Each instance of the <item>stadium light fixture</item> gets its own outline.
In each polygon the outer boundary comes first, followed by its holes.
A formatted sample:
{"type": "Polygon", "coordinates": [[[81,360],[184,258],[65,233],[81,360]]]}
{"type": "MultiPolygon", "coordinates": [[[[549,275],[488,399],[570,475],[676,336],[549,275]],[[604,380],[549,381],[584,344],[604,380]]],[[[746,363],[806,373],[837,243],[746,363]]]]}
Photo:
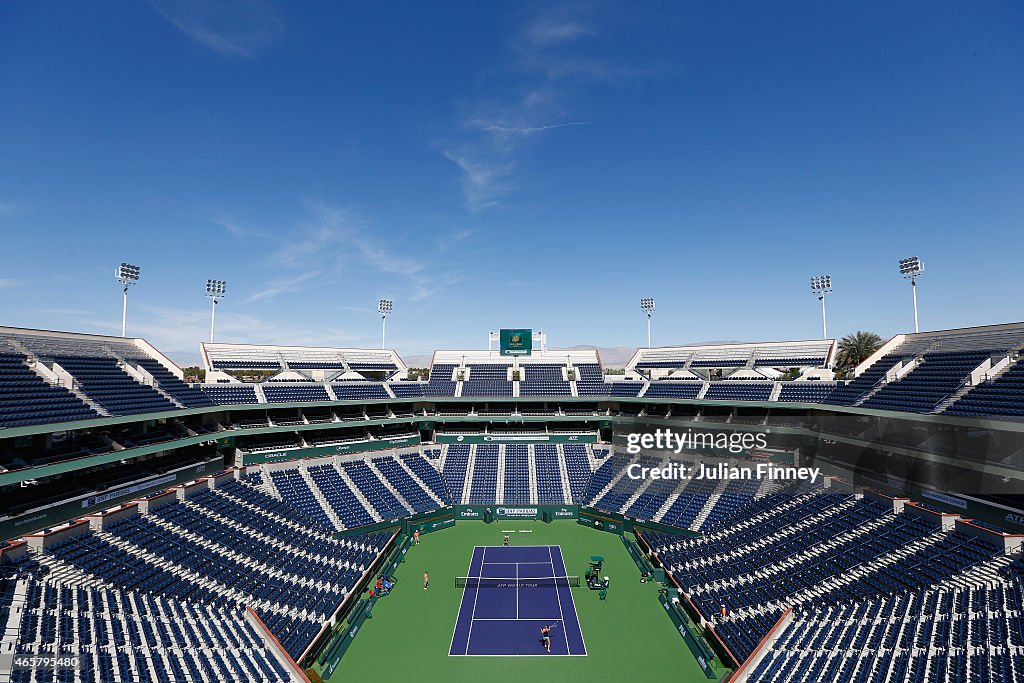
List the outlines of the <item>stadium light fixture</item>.
{"type": "Polygon", "coordinates": [[[823,339],[827,339],[826,307],[825,298],[826,294],[832,291],[831,275],[822,275],[820,276],[815,276],[811,278],[811,287],[812,291],[818,298],[821,302],[822,308],[823,339]]]}
{"type": "Polygon", "coordinates": [[[382,349],[386,349],[386,322],[387,316],[392,310],[394,301],[386,299],[380,299],[378,305],[378,311],[381,316],[382,322],[382,349]]]}
{"type": "Polygon", "coordinates": [[[914,327],[915,333],[919,332],[917,301],[916,286],[916,281],[923,273],[923,264],[917,256],[913,256],[899,260],[899,269],[900,273],[905,279],[909,279],[912,285],[914,316],[914,327]]]}
{"type": "Polygon", "coordinates": [[[215,336],[215,317],[216,307],[220,299],[226,295],[226,281],[209,279],[206,282],[206,296],[211,299],[212,303],[211,314],[211,319],[210,342],[213,343],[215,336]]]}
{"type": "Polygon", "coordinates": [[[651,333],[651,323],[652,313],[655,309],[655,300],[652,298],[641,298],[641,309],[646,313],[647,319],[647,324],[648,348],[652,348],[651,333]]]}
{"type": "Polygon", "coordinates": [[[140,268],[139,266],[122,262],[115,270],[115,278],[123,287],[123,298],[122,325],[121,336],[126,337],[126,320],[127,298],[128,290],[130,286],[136,284],[140,278],[140,268]]]}

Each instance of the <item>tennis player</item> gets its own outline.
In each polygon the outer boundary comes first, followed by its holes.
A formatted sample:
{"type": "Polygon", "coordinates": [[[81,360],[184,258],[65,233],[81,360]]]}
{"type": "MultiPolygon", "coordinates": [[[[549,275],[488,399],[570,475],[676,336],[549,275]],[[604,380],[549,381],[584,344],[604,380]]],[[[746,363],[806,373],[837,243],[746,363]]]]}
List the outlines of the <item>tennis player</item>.
{"type": "Polygon", "coordinates": [[[541,642],[546,651],[550,653],[551,642],[550,633],[552,627],[550,625],[546,625],[540,628],[541,636],[541,642]]]}
{"type": "Polygon", "coordinates": [[[423,587],[424,590],[427,590],[429,585],[429,576],[427,571],[425,571],[423,577],[424,584],[423,587]]]}

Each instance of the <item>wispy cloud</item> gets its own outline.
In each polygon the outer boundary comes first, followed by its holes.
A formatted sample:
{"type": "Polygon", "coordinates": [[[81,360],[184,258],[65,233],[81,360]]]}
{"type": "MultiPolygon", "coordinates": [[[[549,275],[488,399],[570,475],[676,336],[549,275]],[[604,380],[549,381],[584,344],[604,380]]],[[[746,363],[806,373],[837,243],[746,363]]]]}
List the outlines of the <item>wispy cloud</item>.
{"type": "Polygon", "coordinates": [[[6,201],[0,201],[0,216],[5,216],[16,215],[22,212],[19,206],[12,202],[6,201]]]}
{"type": "MultiPolygon", "coordinates": [[[[374,342],[371,338],[342,327],[331,327],[330,320],[317,318],[306,324],[299,320],[292,320],[286,315],[264,317],[227,308],[217,314],[217,339],[239,343],[339,346],[364,346],[374,342]]],[[[132,317],[129,332],[132,336],[144,337],[163,351],[191,351],[197,349],[199,342],[206,339],[209,331],[209,310],[201,307],[190,308],[150,305],[138,305],[132,317]]]]}
{"type": "Polygon", "coordinates": [[[534,45],[547,46],[573,41],[582,36],[593,35],[592,31],[580,22],[548,15],[544,15],[535,19],[527,24],[523,31],[524,41],[534,45]]]}
{"type": "MultiPolygon", "coordinates": [[[[357,211],[319,199],[303,201],[303,211],[296,220],[272,230],[254,226],[235,218],[213,220],[231,235],[250,240],[257,240],[266,245],[266,264],[277,275],[242,300],[243,305],[265,302],[286,294],[296,294],[324,284],[336,283],[368,274],[387,275],[388,288],[401,284],[408,297],[414,300],[424,300],[458,281],[455,277],[444,272],[444,266],[424,258],[419,240],[413,245],[405,245],[394,231],[386,230],[363,217],[357,211]]],[[[453,243],[467,238],[470,231],[462,231],[452,236],[453,243]]]]}
{"type": "Polygon", "coordinates": [[[461,181],[462,191],[468,206],[474,212],[499,205],[501,198],[514,189],[510,180],[515,164],[510,161],[490,161],[471,157],[472,151],[465,149],[460,151],[450,150],[444,152],[445,158],[457,165],[462,172],[461,181]]]}
{"type": "Polygon", "coordinates": [[[263,0],[148,0],[156,11],[173,25],[198,43],[220,53],[248,58],[281,40],[285,34],[285,29],[272,6],[263,0]]]}
{"type": "Polygon", "coordinates": [[[0,278],[0,288],[6,288],[22,286],[24,283],[23,281],[9,278],[0,278]]]}
{"type": "Polygon", "coordinates": [[[536,126],[505,126],[496,124],[492,124],[481,127],[480,130],[497,133],[521,135],[525,136],[565,127],[589,125],[594,122],[586,121],[570,121],[566,122],[536,126]]]}
{"type": "Polygon", "coordinates": [[[586,40],[600,35],[595,23],[580,15],[589,11],[586,7],[549,5],[521,24],[509,37],[510,63],[504,65],[506,73],[518,87],[503,89],[504,96],[461,103],[459,110],[458,132],[441,149],[443,156],[458,167],[462,192],[467,208],[475,213],[507,204],[509,195],[516,190],[515,174],[524,161],[522,148],[529,144],[540,144],[546,136],[570,129],[596,125],[591,117],[579,116],[573,97],[584,87],[631,80],[648,75],[645,71],[592,54],[594,41],[586,40]]]}
{"type": "Polygon", "coordinates": [[[251,303],[262,300],[272,299],[282,294],[298,292],[302,290],[304,284],[321,276],[322,271],[315,270],[302,273],[293,277],[277,278],[270,280],[265,287],[255,292],[242,302],[244,304],[251,303]]]}

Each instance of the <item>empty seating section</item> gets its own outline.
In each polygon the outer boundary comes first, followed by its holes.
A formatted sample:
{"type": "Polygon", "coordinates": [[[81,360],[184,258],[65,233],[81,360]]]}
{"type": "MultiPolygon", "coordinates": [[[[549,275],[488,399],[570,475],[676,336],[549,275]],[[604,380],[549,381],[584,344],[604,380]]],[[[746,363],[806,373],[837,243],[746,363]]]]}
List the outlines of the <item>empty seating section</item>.
{"type": "Polygon", "coordinates": [[[411,513],[394,495],[391,491],[370,468],[366,463],[355,461],[340,463],[343,469],[378,513],[385,520],[393,520],[398,519],[411,513]]]}
{"type": "Polygon", "coordinates": [[[419,513],[438,509],[438,505],[434,500],[393,457],[388,457],[373,458],[374,465],[383,476],[386,481],[393,486],[407,503],[412,506],[414,512],[419,513]]]}
{"type": "Polygon", "coordinates": [[[493,504],[496,498],[499,446],[487,444],[476,446],[472,480],[470,486],[468,504],[493,504]]]}
{"type": "Polygon", "coordinates": [[[446,504],[453,502],[452,497],[445,483],[437,469],[424,459],[424,457],[418,454],[405,454],[400,457],[406,466],[439,498],[446,504]]]}
{"type": "Polygon", "coordinates": [[[600,365],[596,363],[580,363],[575,366],[577,373],[576,383],[577,389],[577,394],[581,396],[590,395],[608,395],[609,390],[609,386],[604,380],[603,372],[600,365]]]}
{"type": "Polygon", "coordinates": [[[422,385],[422,393],[424,397],[450,397],[455,396],[457,385],[452,379],[456,364],[436,364],[431,367],[428,383],[422,385]]]}
{"type": "Polygon", "coordinates": [[[216,405],[232,405],[255,404],[259,402],[253,386],[237,384],[228,384],[204,384],[199,387],[216,405]]]}
{"type": "Polygon", "coordinates": [[[505,450],[504,493],[503,498],[504,504],[519,505],[530,504],[530,486],[529,447],[525,445],[506,445],[505,450]]]}
{"type": "Polygon", "coordinates": [[[386,399],[391,398],[382,384],[378,383],[350,382],[334,383],[331,388],[338,400],[367,400],[386,399]]]}
{"type": "Polygon", "coordinates": [[[470,453],[470,445],[455,444],[447,446],[443,469],[443,476],[451,496],[452,503],[458,504],[463,502],[463,494],[470,453]]]}
{"type": "MultiPolygon", "coordinates": [[[[394,382],[389,385],[392,391],[397,398],[419,398],[425,396],[425,383],[404,381],[402,382],[394,382]]],[[[454,396],[454,385],[452,391],[454,396]]]]}
{"type": "Polygon", "coordinates": [[[817,382],[806,381],[808,382],[783,382],[778,400],[785,402],[825,403],[837,386],[833,383],[817,382]]]}
{"type": "Polygon", "coordinates": [[[857,400],[870,391],[884,378],[886,374],[898,364],[907,359],[902,353],[888,353],[876,361],[852,381],[844,385],[839,385],[825,402],[836,405],[853,405],[857,400]]]}
{"type": "Polygon", "coordinates": [[[925,354],[917,366],[901,378],[886,385],[862,403],[862,407],[924,413],[929,412],[963,385],[969,378],[970,373],[990,356],[986,351],[930,352],[925,354]]]}
{"type": "Polygon", "coordinates": [[[313,481],[327,503],[346,528],[354,528],[374,523],[374,518],[343,479],[333,464],[323,464],[308,467],[308,471],[313,481]]]}
{"type": "Polygon", "coordinates": [[[645,385],[641,382],[629,381],[618,381],[614,382],[610,382],[608,394],[613,397],[637,397],[645,385]]]}
{"type": "MultiPolygon", "coordinates": [[[[559,461],[557,446],[549,445],[539,445],[529,447],[534,451],[535,469],[535,477],[537,484],[537,504],[562,504],[572,499],[567,499],[564,490],[559,461]]],[[[506,480],[506,499],[508,485],[506,480]]]]}
{"type": "Polygon", "coordinates": [[[722,604],[729,610],[726,619],[715,617],[715,629],[741,661],[746,658],[775,622],[785,607],[794,606],[798,610],[817,609],[920,592],[991,560],[998,551],[982,539],[957,531],[942,531],[936,517],[894,513],[890,506],[869,498],[859,499],[841,494],[800,493],[794,496],[777,496],[744,510],[735,526],[719,526],[699,538],[685,539],[676,536],[647,534],[661,560],[705,616],[717,615],[722,604]]]}
{"type": "Polygon", "coordinates": [[[311,401],[328,401],[329,397],[324,386],[317,384],[310,384],[306,385],[294,384],[265,383],[262,385],[264,396],[269,403],[295,403],[311,401]]]}
{"type": "Polygon", "coordinates": [[[948,415],[977,416],[1024,417],[1024,356],[994,379],[977,385],[943,412],[948,415]]]}
{"type": "MultiPolygon", "coordinates": [[[[0,330],[0,427],[89,419],[103,414],[126,415],[215,406],[343,401],[351,403],[463,396],[484,398],[598,396],[617,398],[671,399],[734,402],[767,401],[777,388],[778,402],[862,406],[866,408],[975,417],[1024,418],[1024,367],[1018,362],[971,387],[970,373],[991,357],[993,365],[1024,350],[1024,330],[1018,325],[909,335],[852,381],[761,381],[755,368],[826,368],[835,348],[831,340],[643,349],[629,369],[651,374],[654,380],[619,379],[607,382],[596,354],[572,352],[557,361],[536,357],[510,362],[485,353],[437,352],[427,381],[390,381],[405,366],[389,351],[212,344],[204,345],[213,369],[281,372],[282,381],[263,381],[258,386],[231,382],[190,385],[180,379],[161,356],[137,341],[86,335],[0,330]],[[704,380],[708,369],[741,369],[736,379],[704,380]],[[911,361],[915,367],[902,367],[899,380],[890,372],[911,361]],[[510,381],[509,370],[519,372],[519,381],[510,381]],[[665,370],[675,370],[677,376],[664,378],[665,370]],[[69,390],[53,385],[68,382],[69,390]]],[[[414,408],[395,406],[406,417],[414,408]]],[[[619,409],[634,415],[632,403],[619,409]]]]}
{"type": "Polygon", "coordinates": [[[151,375],[152,375],[163,390],[172,396],[187,408],[207,407],[215,404],[201,390],[192,387],[177,377],[161,363],[152,359],[142,359],[138,361],[138,365],[151,375]]]}
{"type": "Polygon", "coordinates": [[[302,513],[308,519],[326,529],[334,529],[335,526],[317,499],[300,472],[296,469],[283,469],[270,471],[270,476],[276,489],[287,503],[302,513]]]}
{"type": "Polygon", "coordinates": [[[179,409],[178,406],[168,400],[151,387],[139,383],[119,367],[116,359],[110,358],[75,356],[57,356],[53,360],[75,378],[76,383],[89,398],[95,401],[112,414],[123,415],[179,409]]]}
{"type": "MultiPolygon", "coordinates": [[[[591,475],[583,500],[593,502],[605,487],[610,484],[615,476],[623,472],[632,459],[623,453],[615,453],[605,461],[591,475]]],[[[571,446],[565,446],[568,460],[568,450],[571,446]]]]}
{"type": "MultiPolygon", "coordinates": [[[[650,485],[639,495],[627,509],[624,514],[637,519],[647,521],[652,520],[657,513],[676,489],[679,488],[679,482],[671,479],[658,479],[651,481],[650,485]]],[[[693,463],[682,463],[689,467],[693,463]]]]}
{"type": "Polygon", "coordinates": [[[757,480],[734,480],[728,482],[723,491],[719,494],[712,507],[707,511],[706,516],[701,525],[702,530],[706,526],[713,526],[720,521],[734,517],[753,501],[761,482],[757,480]]]}
{"type": "MultiPolygon", "coordinates": [[[[623,473],[619,480],[599,498],[592,503],[594,507],[611,512],[618,513],[644,482],[642,479],[634,479],[625,475],[625,465],[616,473],[623,473]]],[[[640,465],[650,467],[657,465],[659,461],[656,457],[641,455],[638,460],[640,465]]],[[[610,462],[615,461],[618,456],[614,456],[610,462]]]]}
{"type": "MultiPolygon", "coordinates": [[[[104,531],[88,531],[47,546],[46,552],[61,563],[116,588],[112,591],[67,587],[59,589],[62,596],[88,589],[104,594],[103,602],[127,617],[147,615],[146,605],[159,604],[165,618],[133,622],[151,635],[154,628],[165,647],[177,644],[195,647],[218,639],[200,638],[185,643],[182,631],[202,627],[166,618],[180,609],[192,610],[190,617],[207,614],[213,619],[238,620],[218,636],[228,639],[226,658],[262,652],[262,644],[242,625],[241,609],[251,606],[293,658],[303,652],[378,555],[391,534],[349,536],[342,541],[305,524],[288,507],[260,492],[254,479],[248,483],[231,481],[218,488],[155,508],[146,515],[132,515],[107,525],[104,531]]],[[[81,644],[88,645],[94,636],[102,644],[126,645],[118,639],[121,629],[114,626],[114,641],[108,641],[106,628],[92,629],[81,644]]],[[[277,669],[257,664],[254,675],[260,680],[277,669]]],[[[94,604],[90,611],[83,602],[81,612],[102,613],[103,605],[94,604]]],[[[221,661],[206,651],[195,659],[221,661]]],[[[144,676],[131,680],[187,680],[144,676]]]]}
{"type": "Polygon", "coordinates": [[[728,382],[714,382],[710,384],[704,398],[708,400],[747,401],[767,401],[771,396],[773,385],[768,382],[742,382],[737,380],[728,382]]]}
{"type": "MultiPolygon", "coordinates": [[[[291,678],[239,611],[121,590],[67,585],[32,575],[20,577],[24,595],[14,651],[20,653],[52,652],[81,659],[79,670],[66,669],[55,672],[40,661],[12,674],[11,681],[79,681],[101,683],[108,681],[138,681],[142,683],[184,683],[188,681],[250,680],[271,683],[286,683],[291,678]]],[[[0,582],[15,584],[14,577],[0,582]]]]}
{"type": "Polygon", "coordinates": [[[563,377],[564,365],[556,364],[548,364],[532,363],[520,366],[521,377],[519,385],[520,396],[571,396],[571,386],[563,377]]]}
{"type": "Polygon", "coordinates": [[[696,399],[700,391],[703,386],[702,382],[687,381],[672,381],[652,382],[643,396],[646,398],[667,398],[696,399]]]}
{"type": "MultiPolygon", "coordinates": [[[[763,682],[798,680],[901,681],[1009,682],[1024,680],[1024,659],[1019,648],[1024,644],[1021,629],[1019,586],[1003,581],[987,586],[938,588],[870,599],[849,604],[797,610],[793,623],[784,631],[752,673],[750,681],[763,682]]],[[[743,620],[718,626],[736,639],[748,625],[743,620]]]]}
{"type": "Polygon", "coordinates": [[[592,472],[588,455],[588,446],[577,444],[567,444],[560,447],[564,455],[570,486],[570,499],[573,503],[580,504],[585,500],[587,491],[592,477],[592,472]]]}
{"type": "Polygon", "coordinates": [[[691,528],[700,513],[710,499],[717,485],[717,481],[702,479],[690,479],[676,498],[658,521],[665,524],[682,528],[691,528]]]}
{"type": "Polygon", "coordinates": [[[502,397],[509,397],[513,395],[513,384],[508,379],[508,364],[468,364],[469,374],[468,379],[463,382],[462,395],[467,396],[502,397]]]}
{"type": "Polygon", "coordinates": [[[6,351],[0,344],[0,427],[14,427],[24,425],[95,418],[100,415],[65,388],[50,385],[27,366],[25,356],[6,351]]]}

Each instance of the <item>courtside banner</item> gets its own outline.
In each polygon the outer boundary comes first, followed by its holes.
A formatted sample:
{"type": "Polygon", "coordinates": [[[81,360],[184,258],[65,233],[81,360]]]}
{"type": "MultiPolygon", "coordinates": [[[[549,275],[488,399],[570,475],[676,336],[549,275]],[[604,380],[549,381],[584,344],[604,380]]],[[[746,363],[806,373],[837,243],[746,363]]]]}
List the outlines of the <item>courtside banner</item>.
{"type": "Polygon", "coordinates": [[[552,519],[576,519],[579,514],[579,506],[569,505],[558,506],[554,505],[514,506],[496,505],[490,506],[474,505],[466,505],[456,507],[455,519],[460,520],[484,520],[488,510],[492,519],[505,520],[513,520],[517,519],[530,520],[544,519],[546,513],[552,519]]]}

